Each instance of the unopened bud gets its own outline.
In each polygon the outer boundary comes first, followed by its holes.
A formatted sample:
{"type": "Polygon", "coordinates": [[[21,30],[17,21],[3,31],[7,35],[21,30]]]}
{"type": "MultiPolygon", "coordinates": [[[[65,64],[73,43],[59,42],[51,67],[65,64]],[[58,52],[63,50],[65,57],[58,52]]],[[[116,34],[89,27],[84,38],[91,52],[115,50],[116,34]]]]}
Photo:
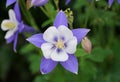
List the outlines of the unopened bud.
{"type": "Polygon", "coordinates": [[[26,6],[28,10],[31,8],[31,0],[27,0],[26,2],[26,6]]]}
{"type": "Polygon", "coordinates": [[[83,38],[81,43],[83,48],[86,52],[90,54],[91,53],[92,45],[90,40],[86,37],[84,38],[83,38]]]}

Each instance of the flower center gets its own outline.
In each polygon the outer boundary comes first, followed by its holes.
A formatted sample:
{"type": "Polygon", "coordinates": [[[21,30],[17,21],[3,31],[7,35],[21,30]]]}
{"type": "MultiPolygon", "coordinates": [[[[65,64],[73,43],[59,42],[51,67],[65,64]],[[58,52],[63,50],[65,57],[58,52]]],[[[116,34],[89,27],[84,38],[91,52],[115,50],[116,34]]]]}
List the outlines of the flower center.
{"type": "Polygon", "coordinates": [[[60,49],[64,48],[64,43],[61,39],[59,40],[57,41],[59,42],[56,42],[55,46],[60,49]]]}
{"type": "Polygon", "coordinates": [[[5,27],[9,29],[12,29],[16,27],[16,24],[12,22],[8,22],[4,24],[5,27]]]}

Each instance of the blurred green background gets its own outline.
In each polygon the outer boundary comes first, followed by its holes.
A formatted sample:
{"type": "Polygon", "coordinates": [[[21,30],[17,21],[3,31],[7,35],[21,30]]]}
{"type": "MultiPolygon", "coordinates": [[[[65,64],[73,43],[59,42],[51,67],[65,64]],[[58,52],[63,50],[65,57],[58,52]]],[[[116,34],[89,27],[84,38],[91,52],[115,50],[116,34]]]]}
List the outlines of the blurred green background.
{"type": "MultiPolygon", "coordinates": [[[[42,56],[42,51],[31,44],[24,40],[27,39],[21,35],[20,34],[19,39],[17,47],[17,53],[14,53],[12,48],[12,44],[6,44],[6,42],[4,38],[5,34],[5,32],[3,32],[0,28],[0,82],[120,82],[120,5],[115,1],[111,7],[110,9],[108,6],[107,0],[101,0],[97,2],[93,0],[90,3],[86,0],[72,0],[69,5],[65,5],[65,1],[64,0],[60,0],[59,5],[59,9],[65,10],[69,8],[73,11],[74,21],[69,16],[69,25],[73,24],[73,28],[87,28],[91,29],[91,30],[87,36],[88,36],[92,43],[92,50],[91,54],[88,54],[82,49],[81,44],[78,45],[77,50],[75,54],[77,57],[79,64],[79,70],[78,75],[73,74],[64,69],[61,65],[57,65],[57,67],[50,73],[46,75],[42,75],[39,70],[40,61],[42,56]]],[[[39,29],[39,32],[44,32],[47,28],[49,26],[53,23],[55,16],[57,12],[56,11],[57,7],[55,7],[55,4],[53,0],[50,0],[48,4],[45,5],[45,7],[41,7],[31,8],[28,12],[25,8],[25,2],[21,0],[20,2],[21,8],[22,18],[24,22],[25,23],[39,29]],[[47,11],[43,12],[43,10],[44,9],[47,11]]],[[[0,24],[4,19],[8,19],[8,10],[14,6],[14,5],[11,6],[7,8],[5,4],[6,0],[0,0],[0,24]]],[[[27,37],[32,35],[27,34],[27,37]]],[[[68,14],[66,15],[69,15],[69,11],[68,14]]]]}

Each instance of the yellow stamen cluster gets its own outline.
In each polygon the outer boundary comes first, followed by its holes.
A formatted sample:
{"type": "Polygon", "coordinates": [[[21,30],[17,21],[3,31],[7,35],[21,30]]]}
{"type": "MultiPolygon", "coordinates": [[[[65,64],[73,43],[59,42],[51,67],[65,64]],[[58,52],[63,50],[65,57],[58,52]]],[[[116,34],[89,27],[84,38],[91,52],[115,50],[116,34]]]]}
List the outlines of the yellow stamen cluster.
{"type": "Polygon", "coordinates": [[[4,24],[5,27],[9,29],[12,29],[16,27],[16,24],[12,22],[8,22],[4,24]]]}
{"type": "Polygon", "coordinates": [[[56,42],[55,46],[60,49],[64,48],[64,42],[62,40],[58,40],[58,42],[56,42]]]}

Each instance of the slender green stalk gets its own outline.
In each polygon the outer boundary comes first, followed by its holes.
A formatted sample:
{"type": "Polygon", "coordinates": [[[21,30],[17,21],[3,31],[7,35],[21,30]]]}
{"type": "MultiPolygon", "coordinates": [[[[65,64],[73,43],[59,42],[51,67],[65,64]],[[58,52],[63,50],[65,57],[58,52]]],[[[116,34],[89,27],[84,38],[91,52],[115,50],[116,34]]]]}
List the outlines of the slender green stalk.
{"type": "Polygon", "coordinates": [[[50,16],[47,12],[43,7],[40,7],[40,8],[47,17],[50,18],[50,16]]]}
{"type": "Polygon", "coordinates": [[[109,30],[108,41],[107,45],[110,46],[112,43],[114,39],[115,34],[114,36],[115,30],[114,26],[113,28],[112,26],[109,30]]]}
{"type": "Polygon", "coordinates": [[[39,30],[39,29],[34,20],[31,14],[27,9],[25,4],[23,0],[19,0],[20,6],[22,11],[24,15],[26,20],[31,24],[31,26],[37,30],[39,30]]]}
{"type": "Polygon", "coordinates": [[[87,27],[88,19],[89,19],[89,15],[87,13],[85,20],[84,28],[85,27],[87,27]]]}
{"type": "Polygon", "coordinates": [[[54,0],[54,1],[57,11],[59,11],[59,0],[54,0]]]}
{"type": "MultiPolygon", "coordinates": [[[[87,25],[89,17],[89,12],[87,12],[87,15],[86,15],[84,27],[87,27],[87,25]]],[[[89,8],[94,8],[94,0],[92,0],[90,5],[88,5],[88,10],[86,11],[89,11],[89,8]]]]}

